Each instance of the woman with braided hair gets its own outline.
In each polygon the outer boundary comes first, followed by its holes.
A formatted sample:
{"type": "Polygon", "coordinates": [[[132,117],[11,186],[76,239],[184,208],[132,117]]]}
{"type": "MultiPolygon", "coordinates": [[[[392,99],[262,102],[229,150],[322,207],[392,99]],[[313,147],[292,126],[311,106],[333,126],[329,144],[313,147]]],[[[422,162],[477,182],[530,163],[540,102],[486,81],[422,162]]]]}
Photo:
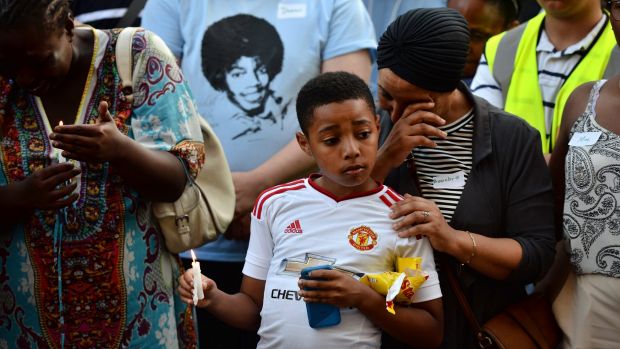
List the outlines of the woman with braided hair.
{"type": "Polygon", "coordinates": [[[197,114],[187,85],[173,57],[161,40],[150,32],[138,30],[132,38],[133,74],[133,98],[125,98],[116,66],[115,46],[119,32],[74,27],[68,0],[0,0],[0,348],[115,348],[124,347],[159,348],[196,347],[196,339],[189,314],[176,292],[180,261],[165,248],[161,234],[150,215],[150,201],[174,201],[180,196],[187,181],[184,167],[194,176],[203,164],[204,154],[197,114]]]}

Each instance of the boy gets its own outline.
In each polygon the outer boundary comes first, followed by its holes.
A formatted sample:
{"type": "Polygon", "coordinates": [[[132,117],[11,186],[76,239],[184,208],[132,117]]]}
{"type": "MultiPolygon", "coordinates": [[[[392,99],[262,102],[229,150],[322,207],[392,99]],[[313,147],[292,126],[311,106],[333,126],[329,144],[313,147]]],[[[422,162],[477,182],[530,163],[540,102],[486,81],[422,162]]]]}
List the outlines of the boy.
{"type": "MultiPolygon", "coordinates": [[[[402,198],[390,189],[374,181],[370,176],[376,159],[379,130],[379,124],[371,94],[364,82],[352,74],[340,72],[323,74],[311,80],[301,89],[297,101],[297,113],[302,131],[296,135],[300,148],[316,160],[322,173],[266,190],[259,196],[252,214],[251,240],[243,272],[244,276],[240,294],[230,295],[220,291],[212,280],[202,276],[202,286],[206,297],[196,305],[205,308],[223,321],[240,328],[253,329],[259,326],[260,348],[378,348],[380,344],[380,329],[413,347],[437,347],[441,342],[443,325],[441,295],[431,247],[426,239],[400,239],[392,227],[393,221],[388,218],[389,206],[402,198]],[[384,297],[343,271],[354,273],[377,273],[393,270],[396,257],[423,257],[422,269],[429,273],[429,278],[416,293],[414,307],[397,307],[395,316],[386,311],[384,297]],[[339,325],[316,330],[309,327],[305,302],[327,303],[340,307],[342,320],[339,325]],[[317,270],[310,273],[311,280],[299,280],[299,271],[305,265],[332,264],[337,270],[317,270]]],[[[192,298],[192,271],[188,270],[180,279],[179,293],[189,303],[192,298]]]]}

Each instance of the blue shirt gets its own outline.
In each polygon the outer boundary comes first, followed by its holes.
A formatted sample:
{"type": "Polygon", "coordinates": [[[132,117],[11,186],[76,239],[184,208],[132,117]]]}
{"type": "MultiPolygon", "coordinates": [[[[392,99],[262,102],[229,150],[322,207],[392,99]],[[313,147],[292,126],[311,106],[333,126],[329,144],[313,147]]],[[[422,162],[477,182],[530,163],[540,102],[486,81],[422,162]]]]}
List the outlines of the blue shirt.
{"type": "MultiPolygon", "coordinates": [[[[232,171],[249,171],[264,163],[293,139],[299,127],[295,111],[295,98],[302,85],[320,72],[322,61],[363,49],[376,49],[376,41],[371,21],[361,1],[341,0],[259,0],[233,1],[181,0],[149,0],[143,13],[143,25],[161,36],[175,55],[181,59],[183,71],[194,94],[199,112],[210,123],[222,144],[232,171]],[[227,22],[216,37],[227,42],[213,58],[205,59],[203,52],[203,40],[207,31],[218,21],[227,22]],[[252,34],[245,40],[238,34],[244,25],[236,15],[249,14],[246,18],[257,32],[259,27],[271,26],[278,35],[272,33],[252,42],[252,34]],[[264,43],[272,47],[283,46],[281,63],[276,49],[267,57],[253,54],[235,55],[236,45],[245,45],[250,49],[264,43]],[[231,62],[221,73],[225,82],[217,88],[205,76],[211,74],[207,68],[215,61],[231,62]]],[[[247,243],[222,238],[195,250],[199,259],[217,261],[244,261],[247,243]]]]}

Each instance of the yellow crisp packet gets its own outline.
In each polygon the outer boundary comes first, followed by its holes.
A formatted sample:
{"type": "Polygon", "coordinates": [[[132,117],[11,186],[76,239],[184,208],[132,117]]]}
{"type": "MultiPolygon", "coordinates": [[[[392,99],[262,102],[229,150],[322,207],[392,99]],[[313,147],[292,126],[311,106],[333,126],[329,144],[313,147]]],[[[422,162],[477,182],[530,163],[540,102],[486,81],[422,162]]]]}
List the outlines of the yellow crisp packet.
{"type": "Polygon", "coordinates": [[[359,280],[363,283],[369,286],[379,293],[386,296],[386,308],[388,312],[395,314],[394,307],[394,303],[403,304],[411,304],[414,298],[415,292],[428,278],[428,274],[421,270],[422,257],[410,258],[401,258],[399,257],[396,262],[397,272],[385,272],[378,274],[366,274],[359,280]]]}

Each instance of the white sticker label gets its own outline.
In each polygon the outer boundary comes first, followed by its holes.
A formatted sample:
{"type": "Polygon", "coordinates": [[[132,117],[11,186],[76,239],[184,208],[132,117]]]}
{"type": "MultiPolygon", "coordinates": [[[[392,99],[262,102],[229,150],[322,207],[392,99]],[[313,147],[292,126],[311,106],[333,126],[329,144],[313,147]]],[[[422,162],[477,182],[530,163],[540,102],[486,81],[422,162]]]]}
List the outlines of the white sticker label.
{"type": "Polygon", "coordinates": [[[579,132],[574,134],[569,143],[570,146],[589,146],[595,144],[601,136],[602,132],[579,132]]]}
{"type": "Polygon", "coordinates": [[[437,176],[433,178],[433,189],[454,189],[463,188],[465,184],[465,173],[462,171],[460,171],[455,173],[437,176]]]}
{"type": "Polygon", "coordinates": [[[278,10],[277,19],[305,18],[307,14],[307,3],[280,3],[278,6],[278,10]]]}

